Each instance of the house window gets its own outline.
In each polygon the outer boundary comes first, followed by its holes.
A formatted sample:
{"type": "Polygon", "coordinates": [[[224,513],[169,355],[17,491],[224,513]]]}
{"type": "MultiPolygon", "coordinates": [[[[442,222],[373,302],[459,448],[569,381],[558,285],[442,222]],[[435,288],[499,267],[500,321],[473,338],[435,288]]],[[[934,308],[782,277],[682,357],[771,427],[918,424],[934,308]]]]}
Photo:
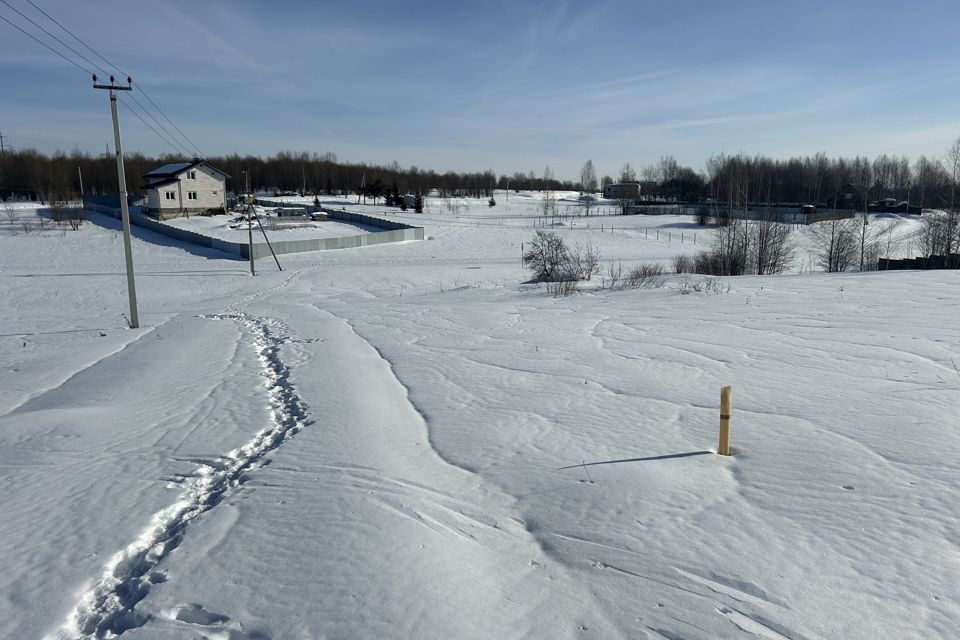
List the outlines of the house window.
{"type": "Polygon", "coordinates": [[[174,200],[175,198],[175,193],[171,191],[167,191],[166,193],[165,191],[165,199],[168,200],[174,200]]]}
{"type": "Polygon", "coordinates": [[[195,180],[196,178],[196,173],[198,173],[194,170],[188,172],[187,177],[187,178],[191,180],[195,180]]]}
{"type": "Polygon", "coordinates": [[[188,200],[196,200],[197,198],[197,192],[193,191],[189,192],[188,193],[188,200]]]}

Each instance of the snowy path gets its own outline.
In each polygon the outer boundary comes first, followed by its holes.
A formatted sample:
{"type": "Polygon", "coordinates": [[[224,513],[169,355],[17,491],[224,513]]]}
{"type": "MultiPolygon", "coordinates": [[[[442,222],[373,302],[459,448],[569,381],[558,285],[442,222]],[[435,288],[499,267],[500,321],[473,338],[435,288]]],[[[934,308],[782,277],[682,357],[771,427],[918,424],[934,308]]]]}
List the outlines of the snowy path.
{"type": "MultiPolygon", "coordinates": [[[[431,448],[427,426],[387,361],[344,321],[321,310],[298,330],[278,321],[238,311],[245,306],[283,316],[283,308],[293,306],[288,289],[278,310],[275,294],[295,279],[296,272],[266,290],[247,296],[228,313],[188,321],[198,335],[223,322],[237,325],[231,358],[220,365],[233,368],[244,350],[255,352],[271,422],[244,444],[221,455],[188,456],[179,460],[195,468],[184,474],[167,474],[181,496],[149,517],[141,530],[131,529],[141,517],[130,517],[130,541],[113,553],[97,578],[79,594],[72,611],[52,639],[183,637],[183,633],[201,631],[210,637],[265,638],[267,633],[256,631],[258,620],[276,637],[293,637],[304,630],[284,627],[282,620],[312,625],[307,637],[348,634],[354,637],[527,637],[532,628],[551,637],[568,637],[591,629],[602,637],[619,637],[618,629],[597,613],[589,595],[548,558],[516,511],[513,500],[475,475],[444,462],[431,448]],[[270,597],[263,611],[235,611],[231,603],[263,600],[231,596],[230,588],[219,584],[220,598],[208,601],[215,589],[203,579],[207,562],[234,562],[245,589],[257,583],[243,568],[257,547],[285,556],[280,565],[296,566],[313,575],[339,574],[339,578],[314,581],[312,595],[296,590],[281,598],[270,597]],[[316,513],[331,514],[331,522],[320,530],[264,539],[264,529],[242,527],[250,518],[292,528],[317,525],[316,513]],[[332,613],[351,609],[349,598],[381,612],[369,618],[303,617],[302,607],[313,601],[332,613]],[[205,547],[210,539],[219,540],[215,558],[205,547]],[[268,488],[284,496],[277,502],[268,497],[268,488]]],[[[131,357],[150,359],[157,377],[170,357],[192,361],[181,348],[162,357],[132,352],[131,357]]],[[[188,431],[179,437],[181,444],[194,434],[188,423],[213,417],[192,407],[179,415],[188,431]]],[[[81,384],[82,371],[63,384],[81,384]]],[[[12,413],[32,410],[31,400],[12,413]]],[[[72,389],[71,395],[87,395],[92,391],[72,389]]],[[[153,383],[147,371],[142,382],[153,383]]]]}
{"type": "MultiPolygon", "coordinates": [[[[517,515],[512,500],[476,476],[443,462],[431,449],[426,426],[387,362],[341,319],[319,310],[307,323],[295,323],[281,340],[282,361],[292,363],[287,380],[300,398],[310,398],[310,428],[299,432],[287,445],[275,449],[218,508],[193,524],[176,551],[164,561],[165,578],[137,608],[145,624],[124,634],[132,638],[175,638],[191,631],[235,637],[414,637],[420,638],[481,637],[514,638],[534,636],[571,637],[589,628],[602,637],[621,637],[615,626],[596,614],[589,595],[548,558],[517,515]],[[231,584],[210,585],[205,581],[205,562],[233,567],[231,584]],[[295,572],[271,585],[271,593],[257,592],[257,575],[275,573],[275,566],[296,567],[295,572]]],[[[252,304],[254,314],[264,307],[280,317],[289,303],[286,297],[252,304]]]]}
{"type": "Polygon", "coordinates": [[[174,504],[154,515],[150,524],[136,540],[110,560],[102,577],[84,594],[57,637],[68,638],[100,638],[115,635],[144,624],[147,620],[133,609],[148,594],[152,585],[165,579],[164,574],[153,572],[167,555],[181,543],[190,522],[218,504],[227,490],[241,483],[246,473],[255,467],[268,452],[278,447],[308,424],[306,406],[289,384],[289,372],[279,357],[280,340],[274,335],[278,328],[261,320],[240,315],[220,315],[212,318],[236,320],[241,323],[252,340],[261,362],[272,415],[272,424],[258,433],[247,443],[219,458],[199,466],[194,477],[187,480],[183,497],[174,504]]]}

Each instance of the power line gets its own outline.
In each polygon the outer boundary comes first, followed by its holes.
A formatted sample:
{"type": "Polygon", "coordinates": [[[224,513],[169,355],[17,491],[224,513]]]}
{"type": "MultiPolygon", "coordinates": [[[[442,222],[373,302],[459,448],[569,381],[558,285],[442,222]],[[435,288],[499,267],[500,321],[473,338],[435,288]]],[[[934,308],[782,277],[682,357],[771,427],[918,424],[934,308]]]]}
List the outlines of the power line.
{"type": "MultiPolygon", "coordinates": [[[[95,68],[109,75],[108,71],[71,47],[45,29],[13,6],[6,0],[0,0],[5,5],[56,41],[61,45],[95,68]]],[[[72,59],[24,29],[1,14],[0,18],[15,28],[52,52],[87,74],[93,75],[92,70],[81,65],[76,60],[72,59]]],[[[188,156],[193,155],[186,147],[172,143],[168,138],[161,134],[134,109],[127,103],[123,102],[124,106],[139,119],[168,146],[177,154],[184,153],[188,156]]],[[[167,134],[171,138],[176,139],[146,108],[134,98],[140,108],[156,122],[167,134]]],[[[85,46],[93,51],[91,47],[80,41],[85,46]]],[[[112,66],[119,71],[117,67],[108,62],[112,66]]],[[[66,29],[57,23],[62,28],[69,33],[66,29]]],[[[70,34],[79,41],[79,38],[70,34]]],[[[33,2],[29,3],[36,7],[33,2]]],[[[47,14],[38,8],[42,13],[47,14]]]]}
{"type": "Polygon", "coordinates": [[[172,144],[170,140],[169,140],[159,132],[125,101],[121,98],[117,98],[129,111],[132,114],[136,117],[146,126],[177,153],[181,153],[182,149],[178,149],[176,145],[172,144]]]}
{"type": "MultiPolygon", "coordinates": [[[[145,114],[151,118],[171,139],[175,144],[171,145],[179,151],[183,151],[188,156],[192,155],[190,150],[176,140],[175,136],[160,122],[157,119],[136,97],[132,92],[129,96],[145,114]]],[[[129,110],[131,106],[125,104],[129,110]]]]}
{"type": "MultiPolygon", "coordinates": [[[[52,22],[104,62],[123,76],[129,75],[70,30],[46,12],[32,0],[27,0],[28,3],[52,22]]],[[[170,124],[199,156],[204,155],[193,142],[154,101],[137,82],[136,87],[150,103],[170,124]]],[[[161,123],[131,94],[131,98],[172,138],[177,138],[161,123]]],[[[190,149],[185,148],[187,155],[191,155],[190,149]]]]}
{"type": "Polygon", "coordinates": [[[14,11],[29,22],[52,38],[70,51],[89,64],[105,73],[109,73],[104,68],[93,62],[83,55],[68,45],[34,21],[28,16],[23,13],[18,9],[5,0],[0,0],[5,5],[14,11]]]}
{"type": "Polygon", "coordinates": [[[128,76],[128,74],[120,69],[98,52],[88,45],[82,40],[32,1],[33,0],[26,0],[29,4],[81,44],[114,69],[123,76],[128,76]]]}
{"type": "Polygon", "coordinates": [[[144,96],[170,123],[190,145],[197,153],[199,157],[203,157],[203,153],[199,149],[179,128],[170,118],[150,97],[138,83],[133,83],[134,85],[144,96]]]}
{"type": "Polygon", "coordinates": [[[75,61],[69,58],[62,53],[51,47],[30,33],[8,19],[4,16],[0,15],[0,18],[35,41],[40,44],[79,69],[89,75],[92,75],[92,71],[83,67],[75,61]]]}

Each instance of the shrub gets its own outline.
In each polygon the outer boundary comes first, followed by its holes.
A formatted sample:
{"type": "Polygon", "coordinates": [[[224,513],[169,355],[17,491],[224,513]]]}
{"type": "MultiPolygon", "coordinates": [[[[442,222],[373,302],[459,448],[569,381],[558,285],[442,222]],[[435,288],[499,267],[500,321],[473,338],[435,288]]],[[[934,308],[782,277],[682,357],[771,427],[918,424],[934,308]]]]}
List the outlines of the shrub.
{"type": "Polygon", "coordinates": [[[674,272],[678,274],[689,273],[694,273],[695,265],[694,259],[690,256],[685,254],[680,254],[676,256],[675,255],[672,261],[674,272]]]}
{"type": "Polygon", "coordinates": [[[657,263],[642,263],[632,267],[627,273],[625,280],[625,285],[634,288],[660,288],[665,284],[664,269],[662,265],[657,263]]]}
{"type": "Polygon", "coordinates": [[[573,249],[568,251],[568,262],[567,269],[571,273],[579,280],[591,280],[593,275],[600,273],[600,263],[601,255],[597,247],[592,243],[588,242],[585,246],[576,245],[573,249]]]}
{"type": "Polygon", "coordinates": [[[579,282],[575,279],[564,279],[547,283],[546,287],[547,291],[555,297],[564,297],[572,295],[579,291],[579,282]]]}
{"type": "Polygon", "coordinates": [[[612,289],[617,289],[621,286],[623,275],[623,263],[618,261],[616,264],[611,263],[608,267],[607,278],[609,282],[609,287],[612,289]]]}
{"type": "Polygon", "coordinates": [[[533,239],[524,253],[523,258],[524,265],[533,272],[533,279],[539,281],[551,281],[560,279],[561,272],[569,262],[570,256],[569,250],[562,238],[557,233],[542,231],[536,231],[533,239]]]}
{"type": "Polygon", "coordinates": [[[693,292],[705,292],[717,294],[729,293],[730,289],[730,285],[724,283],[718,278],[703,277],[698,279],[686,278],[678,283],[678,289],[681,295],[687,295],[693,292]]]}

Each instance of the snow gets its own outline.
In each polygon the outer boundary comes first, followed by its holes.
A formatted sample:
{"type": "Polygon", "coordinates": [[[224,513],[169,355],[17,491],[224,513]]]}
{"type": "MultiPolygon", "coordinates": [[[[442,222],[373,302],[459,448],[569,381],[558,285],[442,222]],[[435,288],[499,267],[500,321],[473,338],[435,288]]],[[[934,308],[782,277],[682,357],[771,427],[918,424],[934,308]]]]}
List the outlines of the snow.
{"type": "MultiPolygon", "coordinates": [[[[362,235],[383,230],[366,225],[334,220],[314,221],[292,217],[278,218],[264,214],[270,210],[258,207],[266,233],[271,240],[304,239],[319,239],[362,235]]],[[[233,222],[238,216],[228,215],[226,216],[204,216],[182,217],[165,220],[164,224],[174,227],[196,232],[209,237],[236,242],[246,242],[248,238],[247,221],[233,222]]],[[[254,219],[253,228],[256,242],[263,242],[261,229],[254,219]]]]}
{"type": "MultiPolygon", "coordinates": [[[[676,276],[660,289],[610,291],[591,282],[580,295],[558,299],[525,282],[519,251],[537,226],[537,194],[510,194],[510,203],[430,198],[425,214],[389,212],[391,218],[425,226],[429,241],[282,257],[283,273],[265,259],[252,279],[244,262],[135,228],[133,241],[142,329],[124,328],[125,293],[119,221],[95,213],[79,232],[22,228],[35,212],[28,204],[12,207],[0,231],[0,354],[0,496],[0,638],[262,638],[929,638],[954,636],[960,615],[959,435],[952,427],[960,394],[957,271],[816,274],[799,265],[790,275],[725,279],[730,292],[681,294],[676,276]],[[732,458],[716,456],[719,388],[733,385],[732,458]]],[[[702,248],[711,234],[680,217],[596,216],[566,219],[565,238],[598,244],[606,261],[661,261],[702,248]]],[[[383,215],[384,207],[347,207],[383,215]]]]}

